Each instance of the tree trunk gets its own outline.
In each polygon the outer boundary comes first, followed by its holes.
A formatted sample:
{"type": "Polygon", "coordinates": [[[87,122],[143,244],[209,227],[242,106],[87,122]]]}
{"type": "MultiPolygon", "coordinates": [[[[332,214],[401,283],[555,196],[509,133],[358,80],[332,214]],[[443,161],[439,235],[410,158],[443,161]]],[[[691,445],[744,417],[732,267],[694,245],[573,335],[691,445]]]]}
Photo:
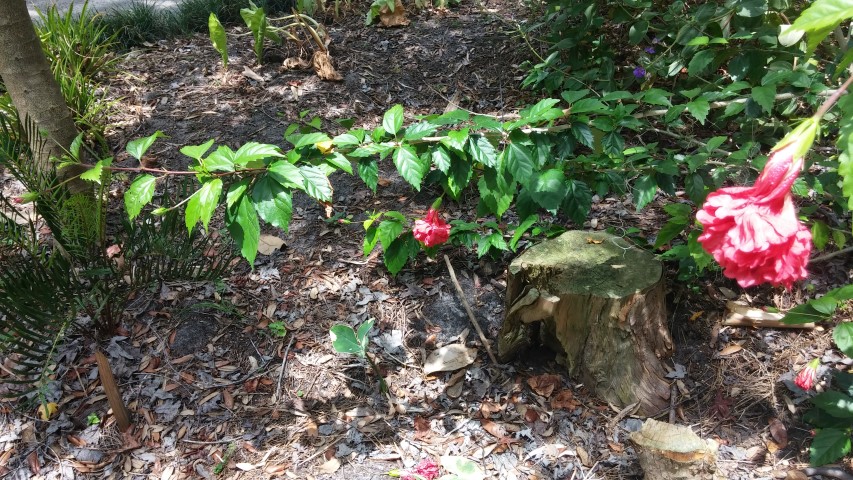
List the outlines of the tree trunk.
{"type": "Polygon", "coordinates": [[[570,373],[607,402],[623,407],[638,402],[640,414],[654,415],[669,407],[670,389],[661,360],[672,354],[672,341],[667,328],[662,265],[652,254],[632,246],[620,238],[597,232],[571,231],[530,248],[512,262],[508,271],[505,318],[498,341],[499,356],[505,361],[533,344],[543,344],[558,353],[558,359],[564,361],[570,373]]]}
{"type": "MultiPolygon", "coordinates": [[[[43,147],[37,144],[39,139],[27,138],[41,168],[49,168],[49,157],[59,157],[69,148],[77,133],[72,114],[54,77],[30,18],[25,0],[0,0],[0,75],[22,121],[30,120],[45,137],[43,147]]],[[[67,184],[70,190],[75,193],[91,190],[84,180],[74,179],[67,184]]],[[[84,168],[73,166],[59,172],[60,179],[66,179],[81,174],[84,168]]]]}

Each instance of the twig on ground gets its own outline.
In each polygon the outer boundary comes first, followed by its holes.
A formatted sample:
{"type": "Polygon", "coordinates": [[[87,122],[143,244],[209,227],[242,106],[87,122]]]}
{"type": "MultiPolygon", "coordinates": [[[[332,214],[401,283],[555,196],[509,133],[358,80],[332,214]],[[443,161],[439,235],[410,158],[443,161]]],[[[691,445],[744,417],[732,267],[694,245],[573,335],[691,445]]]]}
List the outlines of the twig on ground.
{"type": "Polygon", "coordinates": [[[831,477],[841,480],[853,480],[853,475],[846,473],[842,468],[828,466],[826,467],[810,467],[803,469],[803,473],[811,477],[812,476],[819,475],[831,477]]]}
{"type": "Polygon", "coordinates": [[[275,396],[276,400],[280,399],[281,385],[283,374],[285,370],[287,358],[290,349],[293,343],[294,339],[294,335],[290,335],[290,341],[287,346],[283,355],[281,367],[278,377],[277,382],[277,386],[275,396]]]}
{"type": "Polygon", "coordinates": [[[853,247],[848,247],[843,249],[823,255],[814,258],[810,260],[810,263],[814,263],[821,262],[831,259],[835,257],[847,254],[853,251],[853,247]]]}
{"type": "Polygon", "coordinates": [[[670,424],[675,424],[676,416],[676,396],[678,392],[677,386],[675,381],[671,384],[670,397],[670,406],[668,419],[670,424]]]}
{"type": "Polygon", "coordinates": [[[186,439],[181,439],[179,440],[185,443],[204,445],[226,444],[238,441],[241,438],[237,437],[232,438],[228,438],[219,440],[206,441],[202,441],[186,439]]]}
{"type": "Polygon", "coordinates": [[[447,255],[444,255],[444,259],[449,271],[452,282],[456,289],[460,299],[468,315],[470,320],[477,332],[485,348],[490,359],[495,365],[499,364],[491,349],[490,345],[477,321],[473,312],[457,279],[455,272],[447,255]]]}

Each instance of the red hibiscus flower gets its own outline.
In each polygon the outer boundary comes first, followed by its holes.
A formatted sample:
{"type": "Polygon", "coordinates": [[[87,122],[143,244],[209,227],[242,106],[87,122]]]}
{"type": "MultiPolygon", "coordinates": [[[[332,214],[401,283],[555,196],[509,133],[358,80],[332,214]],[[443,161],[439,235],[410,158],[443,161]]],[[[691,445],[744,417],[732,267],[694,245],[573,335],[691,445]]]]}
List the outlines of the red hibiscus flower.
{"type": "Polygon", "coordinates": [[[404,473],[401,478],[404,480],[435,480],[439,475],[439,466],[435,461],[429,458],[427,458],[422,460],[418,463],[413,471],[404,473]]]}
{"type": "Polygon", "coordinates": [[[737,280],[740,286],[744,288],[763,283],[790,287],[794,282],[807,276],[806,268],[811,250],[811,235],[809,229],[799,221],[790,190],[802,167],[804,153],[814,138],[814,130],[798,129],[783,141],[783,145],[774,149],[754,186],[723,188],[709,195],[696,217],[705,229],[697,239],[722,267],[724,275],[737,280]]]}
{"type": "Polygon", "coordinates": [[[413,229],[413,237],[427,247],[433,247],[444,243],[448,240],[450,232],[450,226],[440,218],[436,208],[430,208],[425,219],[416,220],[413,229]]]}
{"type": "Polygon", "coordinates": [[[800,371],[795,379],[795,384],[802,389],[808,391],[813,387],[816,379],[817,369],[820,363],[820,359],[814,359],[800,371]]]}

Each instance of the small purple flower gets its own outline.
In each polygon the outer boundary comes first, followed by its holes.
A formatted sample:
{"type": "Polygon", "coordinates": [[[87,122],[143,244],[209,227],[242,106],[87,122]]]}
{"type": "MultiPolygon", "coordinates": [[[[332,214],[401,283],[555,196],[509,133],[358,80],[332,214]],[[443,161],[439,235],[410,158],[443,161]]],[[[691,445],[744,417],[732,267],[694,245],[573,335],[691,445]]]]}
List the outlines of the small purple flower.
{"type": "Polygon", "coordinates": [[[660,41],[658,37],[654,37],[652,40],[653,45],[654,44],[658,44],[660,41]]]}
{"type": "Polygon", "coordinates": [[[649,54],[655,54],[656,52],[655,48],[652,46],[650,46],[646,48],[645,47],[644,51],[649,54]]]}
{"type": "Polygon", "coordinates": [[[636,78],[641,79],[645,77],[647,73],[645,69],[641,66],[637,66],[633,71],[633,74],[636,78]]]}

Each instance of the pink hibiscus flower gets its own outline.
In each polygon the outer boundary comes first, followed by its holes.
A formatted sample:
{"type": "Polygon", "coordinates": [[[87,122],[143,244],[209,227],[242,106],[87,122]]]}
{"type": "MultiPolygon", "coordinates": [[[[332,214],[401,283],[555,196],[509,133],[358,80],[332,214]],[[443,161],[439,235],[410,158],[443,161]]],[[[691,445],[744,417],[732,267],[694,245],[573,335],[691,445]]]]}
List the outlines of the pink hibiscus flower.
{"type": "Polygon", "coordinates": [[[444,220],[439,217],[438,211],[434,208],[430,208],[425,219],[419,219],[415,221],[413,232],[413,237],[427,247],[431,247],[445,243],[449,239],[450,227],[444,220]]]}

